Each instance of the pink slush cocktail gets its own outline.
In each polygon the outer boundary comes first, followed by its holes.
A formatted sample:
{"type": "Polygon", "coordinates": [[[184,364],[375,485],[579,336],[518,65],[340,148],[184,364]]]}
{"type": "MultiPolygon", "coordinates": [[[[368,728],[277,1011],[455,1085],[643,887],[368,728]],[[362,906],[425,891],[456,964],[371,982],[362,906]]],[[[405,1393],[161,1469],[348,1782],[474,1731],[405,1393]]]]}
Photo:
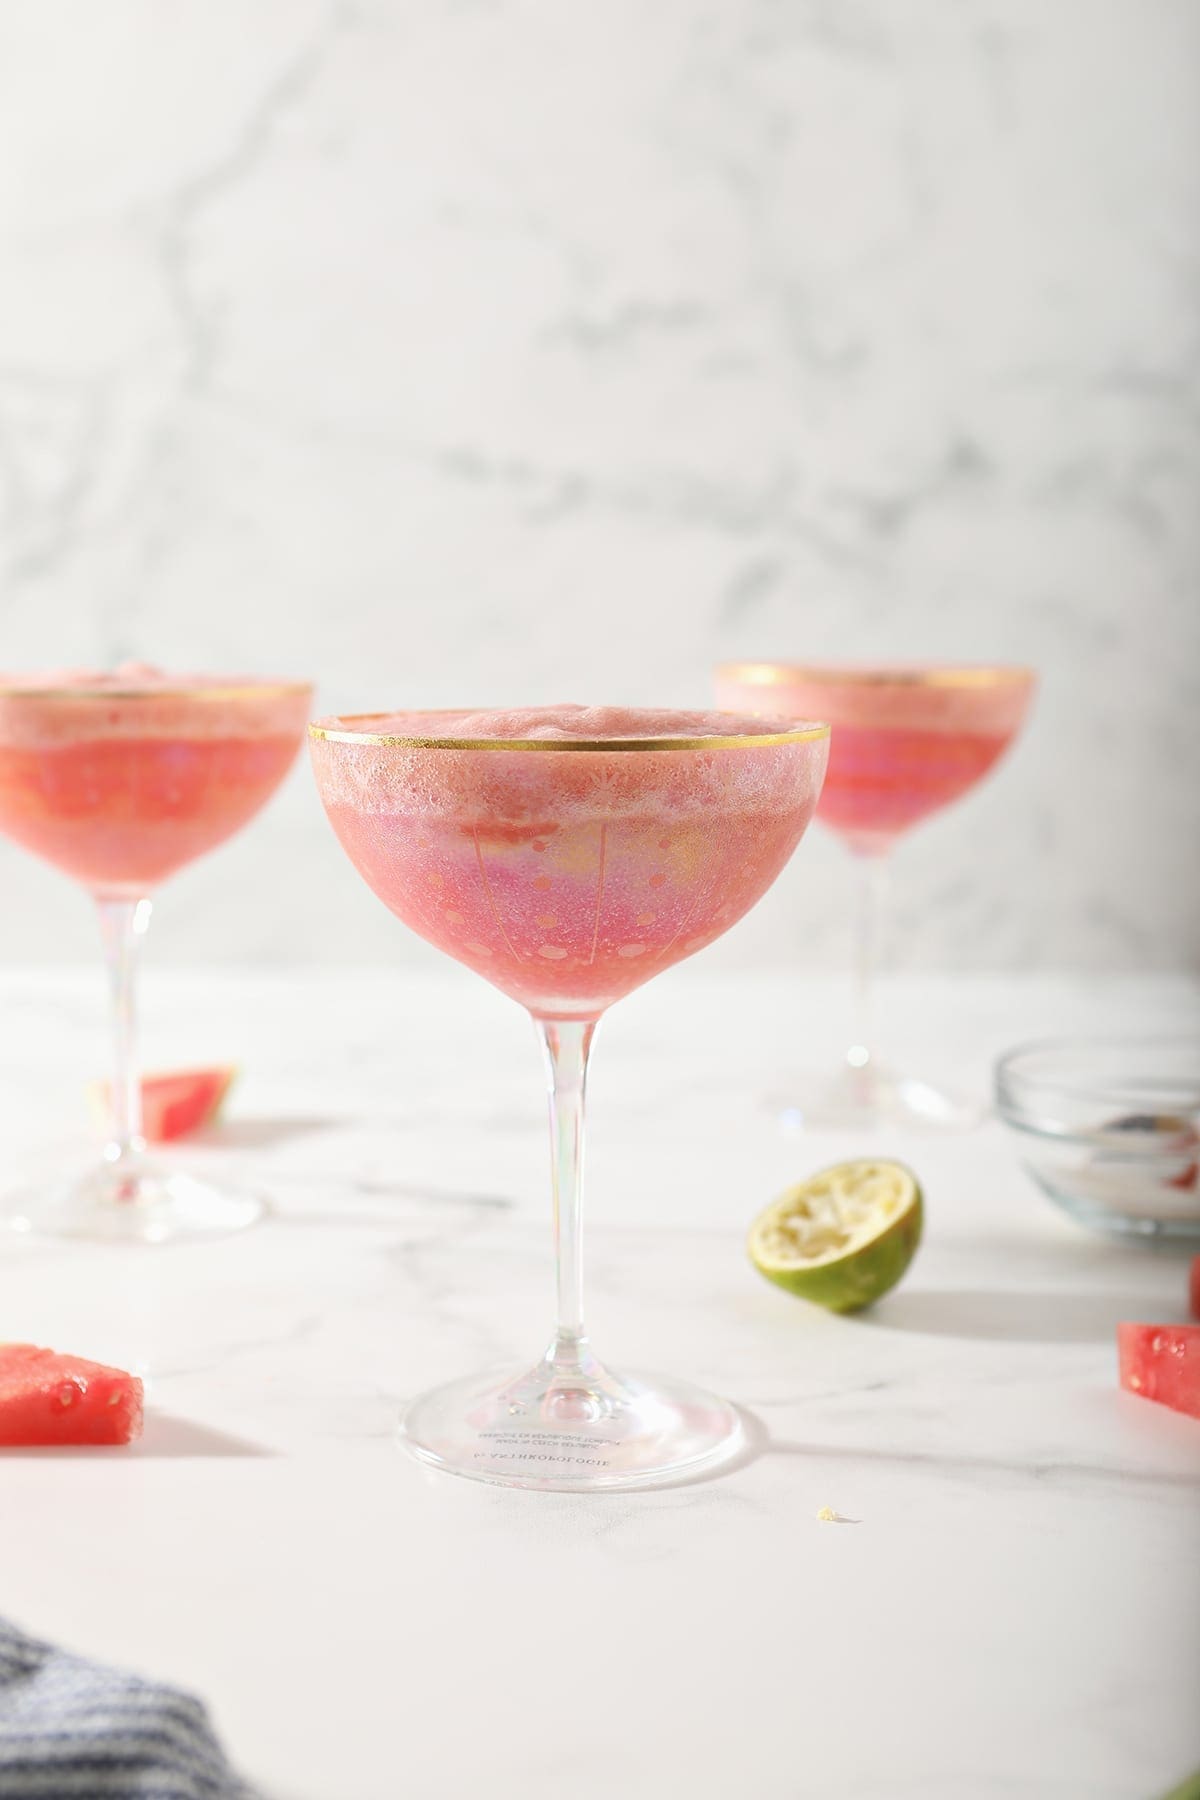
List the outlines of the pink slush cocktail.
{"type": "Polygon", "coordinates": [[[795,848],[816,808],[827,756],[828,728],[726,714],[564,707],[504,712],[398,713],[319,721],[310,728],[315,775],[330,821],[351,859],[378,896],[411,928],[527,1007],[539,1025],[550,1075],[558,1299],[558,1323],[541,1363],[515,1379],[477,1378],[451,1384],[412,1403],[402,1427],[410,1449],[433,1465],[486,1480],[525,1486],[577,1489],[642,1485],[716,1466],[738,1452],[742,1429],[736,1410],[713,1396],[663,1378],[614,1374],[591,1351],[582,1322],[580,1218],[583,1105],[588,1053],[596,1021],[612,1002],[722,934],[762,896],[795,848]]]}
{"type": "Polygon", "coordinates": [[[142,1162],[140,1092],[132,1049],[134,959],[148,921],[151,897],[163,881],[231,836],[261,809],[294,762],[311,704],[310,685],[225,676],[173,676],[135,663],[110,672],[76,671],[0,677],[0,832],[80,882],[98,903],[114,994],[118,1066],[112,1088],[113,1128],[102,1168],[79,1183],[8,1202],[7,1221],[16,1228],[148,1241],[234,1228],[258,1216],[260,1202],[150,1170],[142,1162]]]}
{"type": "Polygon", "coordinates": [[[280,783],[296,756],[311,698],[311,688],[217,677],[170,677],[136,664],[108,674],[78,672],[16,679],[0,675],[0,832],[61,869],[96,895],[145,897],[184,865],[212,849],[252,818],[280,783]]]}
{"type": "Polygon", "coordinates": [[[881,932],[883,860],[901,834],[970,791],[994,768],[1020,729],[1033,693],[1034,675],[1024,667],[851,666],[756,663],[718,667],[714,682],[719,704],[784,716],[821,716],[833,726],[829,767],[818,810],[819,820],[839,835],[861,861],[857,964],[860,1017],[844,1070],[836,1080],[789,1100],[785,1115],[797,1123],[864,1124],[884,1115],[950,1125],[967,1122],[974,1116],[922,1081],[890,1074],[880,1069],[870,1041],[869,990],[881,932]]]}
{"type": "Polygon", "coordinates": [[[713,715],[563,707],[538,711],[446,715],[396,714],[370,720],[372,739],[326,726],[311,748],[324,805],[343,847],[374,891],[409,927],[525,1005],[537,1018],[596,1018],[614,1001],[722,934],[758,900],[792,853],[816,806],[826,739],[800,757],[791,743],[699,750],[681,756],[688,736],[762,736],[762,721],[713,715]],[[446,740],[488,739],[486,749],[388,741],[418,738],[435,728],[446,740]],[[675,739],[656,751],[652,741],[670,727],[675,739]],[[572,750],[579,739],[600,740],[606,746],[572,750]]]}
{"type": "Polygon", "coordinates": [[[1015,737],[1027,710],[1034,679],[1026,669],[874,668],[852,669],[760,664],[719,668],[715,685],[720,704],[802,718],[818,705],[833,729],[828,773],[818,809],[819,819],[862,853],[885,852],[900,833],[965,794],[993,768],[1015,737]]]}

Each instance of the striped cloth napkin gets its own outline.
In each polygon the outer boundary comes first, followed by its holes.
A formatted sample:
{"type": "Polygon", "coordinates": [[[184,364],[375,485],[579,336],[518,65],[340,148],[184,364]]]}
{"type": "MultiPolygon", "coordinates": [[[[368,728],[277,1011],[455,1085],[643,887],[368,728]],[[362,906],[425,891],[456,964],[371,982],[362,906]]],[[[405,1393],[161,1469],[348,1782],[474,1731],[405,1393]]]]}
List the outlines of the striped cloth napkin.
{"type": "Polygon", "coordinates": [[[252,1790],[230,1769],[200,1701],[186,1693],[37,1642],[0,1618],[0,1795],[5,1800],[257,1800],[252,1790]]]}

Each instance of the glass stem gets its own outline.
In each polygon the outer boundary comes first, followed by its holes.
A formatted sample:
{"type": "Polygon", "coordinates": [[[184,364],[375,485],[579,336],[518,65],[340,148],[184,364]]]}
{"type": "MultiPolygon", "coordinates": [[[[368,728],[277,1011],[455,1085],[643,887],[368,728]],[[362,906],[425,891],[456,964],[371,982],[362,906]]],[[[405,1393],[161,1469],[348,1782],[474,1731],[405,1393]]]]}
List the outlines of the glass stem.
{"type": "Polygon", "coordinates": [[[579,1372],[585,1364],[586,1342],[583,1321],[582,1263],[582,1203],[585,1097],[588,1058],[597,1021],[537,1020],[546,1058],[551,1138],[557,1301],[556,1328],[544,1359],[559,1373],[579,1372]]]}
{"type": "Polygon", "coordinates": [[[141,941],[149,925],[152,908],[149,898],[130,900],[97,896],[97,906],[111,993],[113,1042],[110,1136],[103,1153],[106,1161],[123,1166],[135,1161],[144,1149],[140,1079],[136,1045],[136,975],[141,941]]]}
{"type": "Polygon", "coordinates": [[[857,871],[857,900],[855,922],[854,974],[855,978],[853,1040],[846,1053],[846,1061],[853,1069],[864,1069],[876,1063],[876,1000],[877,980],[883,956],[888,878],[888,866],[885,854],[877,852],[860,852],[856,855],[857,871]]]}

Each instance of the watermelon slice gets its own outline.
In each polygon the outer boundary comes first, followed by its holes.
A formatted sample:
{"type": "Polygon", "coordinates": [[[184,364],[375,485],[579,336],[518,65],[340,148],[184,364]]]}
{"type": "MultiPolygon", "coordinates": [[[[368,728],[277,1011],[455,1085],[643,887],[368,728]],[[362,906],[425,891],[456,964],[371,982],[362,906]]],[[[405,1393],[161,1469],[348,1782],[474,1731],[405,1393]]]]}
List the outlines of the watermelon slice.
{"type": "Polygon", "coordinates": [[[123,1370],[28,1344],[0,1344],[0,1447],[61,1445],[114,1445],[127,1443],[141,1434],[143,1415],[143,1383],[123,1370]]]}
{"type": "MultiPolygon", "coordinates": [[[[236,1065],[152,1074],[142,1077],[141,1087],[144,1137],[151,1142],[165,1142],[185,1136],[208,1124],[216,1117],[237,1074],[236,1065]]],[[[110,1090],[108,1083],[94,1083],[89,1089],[89,1100],[98,1123],[103,1129],[109,1122],[110,1090]]]]}
{"type": "Polygon", "coordinates": [[[1120,1384],[1129,1391],[1200,1419],[1200,1325],[1163,1325],[1123,1322],[1118,1325],[1120,1384]]]}

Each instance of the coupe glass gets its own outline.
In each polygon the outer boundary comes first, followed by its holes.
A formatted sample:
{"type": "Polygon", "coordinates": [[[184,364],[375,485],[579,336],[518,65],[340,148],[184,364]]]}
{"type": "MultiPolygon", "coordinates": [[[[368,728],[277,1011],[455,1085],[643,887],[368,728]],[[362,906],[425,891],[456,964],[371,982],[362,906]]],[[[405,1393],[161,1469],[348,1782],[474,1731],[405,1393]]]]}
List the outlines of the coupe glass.
{"type": "Polygon", "coordinates": [[[586,1072],[596,1023],[611,1003],[720,936],[760,898],[793,852],[814,812],[825,769],[829,728],[731,716],[561,707],[535,713],[401,714],[326,719],[309,728],[316,779],[334,831],[368,885],[407,925],[527,1007],[541,1036],[549,1076],[558,1319],[542,1359],[522,1373],[468,1377],[413,1401],[402,1420],[402,1437],[420,1459],[471,1478],[524,1487],[584,1490],[645,1485],[704,1472],[736,1456],[744,1440],[737,1410],[722,1399],[669,1378],[615,1372],[598,1361],[584,1331],[582,1303],[581,1193],[586,1072]]]}
{"type": "Polygon", "coordinates": [[[0,678],[0,832],[62,870],[91,894],[97,906],[112,995],[113,1051],[110,1134],[98,1166],[78,1177],[5,1195],[0,1214],[12,1229],[123,1242],[155,1242],[234,1231],[255,1221],[263,1207],[258,1195],[161,1169],[146,1159],[135,1043],[135,974],[140,945],[149,923],[153,896],[164,880],[229,837],[256,814],[279,785],[296,757],[311,706],[310,685],[217,677],[173,679],[132,664],[108,675],[0,678]]]}
{"type": "Polygon", "coordinates": [[[815,711],[833,727],[829,768],[818,811],[819,818],[843,839],[857,863],[854,1035],[839,1072],[799,1080],[785,1102],[784,1118],[795,1125],[859,1126],[886,1119],[954,1129],[977,1123],[979,1111],[921,1078],[890,1069],[880,1061],[875,1047],[874,994],[882,947],[889,855],[900,835],[967,792],[989,773],[1013,740],[1025,716],[1035,683],[1032,671],[1021,667],[948,667],[824,666],[757,663],[722,666],[715,673],[719,704],[782,715],[815,711]]]}

